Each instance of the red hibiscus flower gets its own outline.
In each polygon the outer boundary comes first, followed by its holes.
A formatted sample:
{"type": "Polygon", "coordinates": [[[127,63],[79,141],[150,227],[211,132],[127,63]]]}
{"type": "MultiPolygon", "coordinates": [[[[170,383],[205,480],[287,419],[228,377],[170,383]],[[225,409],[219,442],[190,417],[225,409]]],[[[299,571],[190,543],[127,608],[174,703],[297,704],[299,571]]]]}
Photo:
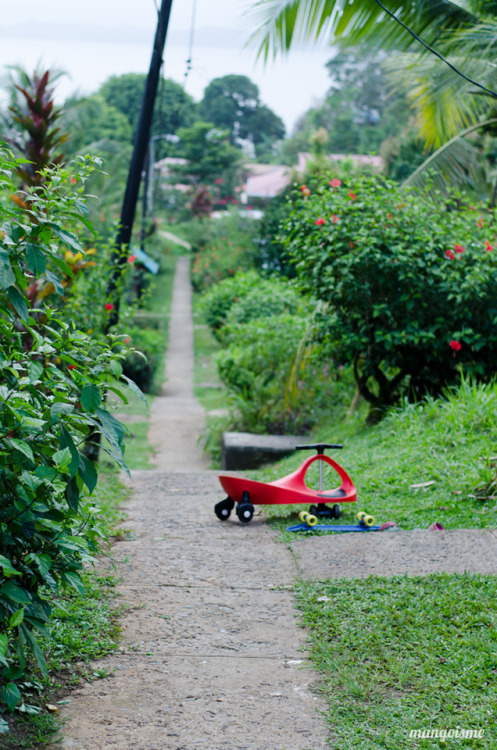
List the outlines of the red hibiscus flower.
{"type": "Polygon", "coordinates": [[[340,187],[342,183],[341,182],[338,178],[333,178],[333,179],[329,181],[330,186],[334,188],[336,188],[340,187]]]}
{"type": "Polygon", "coordinates": [[[449,259],[454,259],[455,257],[455,256],[454,252],[450,249],[448,249],[445,254],[445,256],[449,259]]]}
{"type": "Polygon", "coordinates": [[[461,245],[456,243],[454,246],[454,251],[457,253],[461,254],[464,252],[465,248],[465,247],[461,245]]]}
{"type": "Polygon", "coordinates": [[[494,246],[487,240],[485,240],[485,250],[489,252],[491,252],[494,248],[494,246]]]}
{"type": "Polygon", "coordinates": [[[356,200],[357,196],[351,191],[349,191],[348,195],[351,200],[356,200]]]}
{"type": "Polygon", "coordinates": [[[319,226],[322,226],[324,223],[325,225],[325,219],[322,217],[321,217],[316,220],[315,219],[315,224],[319,226]]]}
{"type": "Polygon", "coordinates": [[[127,262],[131,264],[132,263],[136,260],[136,255],[132,254],[127,260],[127,262]]]}
{"type": "Polygon", "coordinates": [[[456,340],[451,340],[450,343],[450,347],[453,351],[453,357],[455,357],[457,352],[461,350],[462,346],[460,342],[456,340]]]}
{"type": "Polygon", "coordinates": [[[114,309],[114,305],[111,303],[107,303],[104,305],[104,309],[110,311],[114,309]]]}

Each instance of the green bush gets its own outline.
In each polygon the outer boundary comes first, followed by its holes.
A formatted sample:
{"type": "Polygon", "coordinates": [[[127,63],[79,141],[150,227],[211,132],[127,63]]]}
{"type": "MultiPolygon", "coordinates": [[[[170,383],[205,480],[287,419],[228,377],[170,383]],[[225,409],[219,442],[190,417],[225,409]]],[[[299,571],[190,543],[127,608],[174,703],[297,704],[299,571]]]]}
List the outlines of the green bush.
{"type": "Polygon", "coordinates": [[[200,310],[205,320],[218,340],[223,340],[231,328],[239,323],[244,323],[256,318],[267,317],[284,313],[296,313],[299,309],[303,310],[308,307],[303,297],[293,288],[277,279],[263,279],[256,271],[252,270],[242,273],[238,273],[233,278],[225,279],[208,290],[201,298],[200,310]]]}
{"type": "Polygon", "coordinates": [[[214,285],[202,295],[199,310],[205,321],[215,336],[219,339],[219,331],[226,323],[228,315],[232,307],[238,300],[246,295],[250,289],[256,288],[262,279],[256,271],[252,270],[242,273],[237,273],[234,277],[225,279],[214,285]]]}
{"type": "Polygon", "coordinates": [[[155,376],[162,363],[164,346],[164,338],[162,332],[149,328],[137,327],[129,328],[129,342],[126,336],[126,342],[133,345],[134,350],[129,352],[122,363],[123,373],[130,379],[145,393],[149,393],[153,385],[155,376]]]}
{"type": "Polygon", "coordinates": [[[406,394],[418,398],[427,393],[438,394],[443,387],[458,380],[461,371],[484,380],[494,375],[497,358],[497,284],[495,239],[496,235],[495,213],[483,207],[468,206],[459,196],[440,197],[436,201],[417,192],[402,190],[394,183],[376,177],[360,176],[345,184],[337,180],[328,180],[302,196],[300,205],[290,216],[285,226],[287,248],[295,259],[301,288],[328,304],[327,312],[321,316],[321,329],[328,339],[334,356],[344,364],[353,363],[358,387],[377,414],[406,394]]]}
{"type": "Polygon", "coordinates": [[[257,249],[254,241],[257,230],[257,223],[237,212],[232,212],[220,219],[203,220],[201,225],[204,229],[203,237],[196,240],[192,245],[194,256],[192,267],[192,282],[195,289],[202,292],[224,279],[234,276],[238,272],[253,268],[257,262],[257,249]]]}
{"type": "MultiPolygon", "coordinates": [[[[65,170],[45,171],[43,185],[23,194],[21,201],[13,202],[9,197],[16,194],[14,175],[19,162],[0,152],[0,416],[0,632],[1,698],[11,711],[22,701],[18,683],[29,668],[29,655],[33,654],[42,672],[46,676],[46,664],[35,634],[43,631],[50,614],[50,598],[60,585],[82,590],[80,574],[83,565],[96,550],[102,533],[97,520],[98,511],[90,497],[97,483],[97,470],[86,454],[86,448],[95,438],[103,436],[102,448],[124,468],[122,448],[125,429],[105,407],[105,393],[109,388],[123,395],[113,384],[123,376],[120,361],[127,352],[119,336],[94,337],[82,332],[48,305],[64,293],[63,279],[75,277],[64,257],[64,251],[84,252],[74,231],[79,220],[87,224],[81,190],[89,169],[81,162],[75,175],[65,170]],[[49,283],[54,288],[51,296],[36,293],[49,283]]],[[[93,302],[106,311],[102,299],[93,302]]]]}
{"type": "Polygon", "coordinates": [[[310,316],[283,314],[253,320],[230,329],[229,346],[216,355],[219,373],[228,390],[234,428],[255,433],[291,433],[307,431],[317,420],[333,397],[333,374],[339,373],[330,373],[330,362],[323,363],[305,341],[310,316]]]}

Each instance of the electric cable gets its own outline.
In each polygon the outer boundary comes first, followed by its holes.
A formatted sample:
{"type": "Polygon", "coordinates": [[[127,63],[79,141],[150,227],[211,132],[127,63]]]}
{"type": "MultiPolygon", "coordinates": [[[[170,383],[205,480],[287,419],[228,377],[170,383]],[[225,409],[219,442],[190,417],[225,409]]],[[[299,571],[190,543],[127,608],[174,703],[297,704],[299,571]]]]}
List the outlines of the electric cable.
{"type": "Polygon", "coordinates": [[[186,68],[184,76],[183,88],[185,87],[187,79],[192,67],[192,60],[194,40],[194,36],[196,20],[196,16],[197,0],[193,0],[192,9],[192,15],[191,20],[189,42],[188,53],[188,57],[186,61],[186,68]]]}
{"type": "Polygon", "coordinates": [[[376,3],[392,18],[398,23],[423,46],[443,62],[458,75],[468,82],[476,86],[492,96],[493,98],[497,98],[497,93],[490,89],[467,76],[455,66],[451,63],[440,53],[429,45],[423,40],[399,18],[380,1],[382,0],[375,0],[376,3]]]}

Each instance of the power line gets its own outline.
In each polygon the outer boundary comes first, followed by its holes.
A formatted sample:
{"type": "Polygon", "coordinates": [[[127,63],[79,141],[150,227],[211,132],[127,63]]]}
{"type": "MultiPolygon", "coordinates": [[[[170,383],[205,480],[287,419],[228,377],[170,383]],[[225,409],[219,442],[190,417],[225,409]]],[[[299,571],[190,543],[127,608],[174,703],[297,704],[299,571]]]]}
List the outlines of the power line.
{"type": "Polygon", "coordinates": [[[197,0],[193,0],[191,21],[188,52],[188,57],[186,61],[186,68],[185,72],[184,77],[183,87],[185,87],[187,79],[192,67],[192,62],[194,39],[195,26],[196,20],[196,16],[197,0]]]}

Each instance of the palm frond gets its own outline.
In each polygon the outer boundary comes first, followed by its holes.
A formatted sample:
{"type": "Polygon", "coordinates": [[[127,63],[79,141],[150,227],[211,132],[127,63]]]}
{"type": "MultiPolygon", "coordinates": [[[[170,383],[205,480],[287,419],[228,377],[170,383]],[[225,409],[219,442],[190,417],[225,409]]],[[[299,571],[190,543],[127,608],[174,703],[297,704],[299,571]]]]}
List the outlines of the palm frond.
{"type": "Polygon", "coordinates": [[[409,187],[424,188],[429,180],[435,189],[445,190],[448,185],[460,185],[468,182],[468,175],[475,172],[480,156],[480,152],[473,144],[466,140],[466,136],[484,127],[497,123],[497,118],[491,118],[473,125],[460,132],[427,158],[403,183],[403,187],[409,187]]]}
{"type": "MultiPolygon", "coordinates": [[[[266,60],[304,41],[326,39],[330,44],[338,38],[348,45],[369,42],[384,49],[419,49],[419,43],[394,19],[387,14],[375,0],[257,0],[250,11],[255,30],[248,43],[255,42],[258,46],[258,55],[266,60]]],[[[448,0],[420,0],[408,3],[403,0],[384,0],[384,6],[430,44],[436,41],[448,29],[453,30],[473,26],[479,19],[470,9],[474,4],[448,0]]]]}

